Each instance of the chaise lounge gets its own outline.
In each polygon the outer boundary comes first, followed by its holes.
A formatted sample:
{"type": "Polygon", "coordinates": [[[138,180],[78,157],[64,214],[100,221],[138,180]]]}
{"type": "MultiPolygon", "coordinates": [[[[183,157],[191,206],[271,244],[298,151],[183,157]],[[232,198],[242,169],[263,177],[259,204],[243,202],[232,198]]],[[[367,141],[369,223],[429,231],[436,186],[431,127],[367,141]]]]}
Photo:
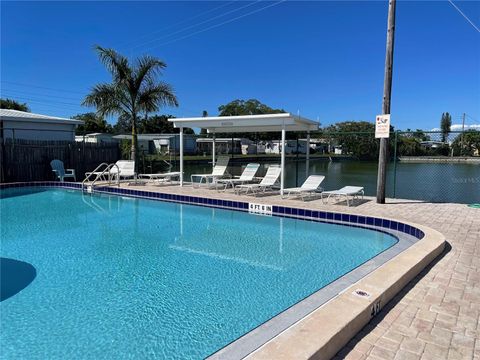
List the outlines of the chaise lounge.
{"type": "Polygon", "coordinates": [[[292,188],[288,188],[284,189],[284,197],[288,197],[293,194],[296,195],[300,195],[303,201],[305,201],[305,198],[309,195],[311,195],[321,190],[320,186],[326,177],[322,175],[310,175],[300,187],[292,188]]]}
{"type": "Polygon", "coordinates": [[[350,206],[349,199],[349,197],[352,197],[352,201],[358,198],[359,195],[361,195],[363,200],[364,193],[364,189],[363,187],[351,186],[346,186],[342,188],[337,190],[325,191],[321,193],[322,202],[324,202],[324,196],[327,195],[327,203],[331,196],[333,196],[337,198],[344,197],[346,198],[347,206],[350,206]]]}
{"type": "Polygon", "coordinates": [[[267,190],[272,189],[275,184],[277,183],[281,173],[281,168],[277,166],[270,166],[267,171],[265,176],[260,183],[256,184],[247,184],[239,185],[235,187],[235,191],[238,195],[243,190],[245,190],[245,194],[247,194],[251,191],[255,195],[261,192],[265,193],[267,190]]]}

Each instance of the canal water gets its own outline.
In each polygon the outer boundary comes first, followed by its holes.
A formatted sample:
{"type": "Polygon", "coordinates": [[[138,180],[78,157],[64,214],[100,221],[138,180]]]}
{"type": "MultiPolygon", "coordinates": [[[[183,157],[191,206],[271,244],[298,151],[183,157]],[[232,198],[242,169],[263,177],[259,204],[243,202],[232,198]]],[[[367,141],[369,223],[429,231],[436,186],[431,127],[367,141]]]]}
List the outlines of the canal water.
{"type": "MultiPolygon", "coordinates": [[[[389,165],[387,175],[387,197],[394,197],[402,199],[413,199],[433,202],[480,203],[480,164],[452,163],[415,163],[397,162],[396,173],[394,185],[394,169],[393,164],[389,165]]],[[[310,159],[309,174],[319,174],[327,176],[322,185],[325,190],[337,189],[348,185],[365,187],[365,195],[375,196],[377,176],[377,162],[347,161],[326,161],[322,159],[310,159]]],[[[286,162],[286,187],[300,186],[306,177],[305,160],[297,162],[290,160],[286,162]]],[[[185,163],[186,179],[190,180],[190,173],[211,173],[211,164],[200,165],[185,163]]],[[[230,163],[228,170],[232,175],[240,175],[243,168],[246,164],[230,163]]],[[[263,176],[266,171],[266,164],[262,164],[257,176],[263,176]]],[[[279,164],[279,160],[271,163],[279,164]]]]}

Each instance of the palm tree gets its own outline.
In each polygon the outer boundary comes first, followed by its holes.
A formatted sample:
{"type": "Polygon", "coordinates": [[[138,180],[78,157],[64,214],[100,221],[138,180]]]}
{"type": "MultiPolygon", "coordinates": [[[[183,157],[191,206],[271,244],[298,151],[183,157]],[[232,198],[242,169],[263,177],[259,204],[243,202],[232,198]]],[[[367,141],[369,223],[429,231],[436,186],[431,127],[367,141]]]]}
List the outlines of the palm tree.
{"type": "MultiPolygon", "coordinates": [[[[159,59],[149,56],[138,57],[133,64],[124,56],[111,49],[96,46],[95,48],[101,61],[112,76],[112,82],[97,84],[85,98],[82,104],[88,106],[94,106],[100,116],[114,115],[130,117],[132,129],[131,160],[137,160],[137,121],[139,114],[158,111],[161,106],[178,106],[178,101],[171,86],[157,79],[167,64],[159,59]]],[[[134,165],[138,167],[138,160],[134,165]]]]}

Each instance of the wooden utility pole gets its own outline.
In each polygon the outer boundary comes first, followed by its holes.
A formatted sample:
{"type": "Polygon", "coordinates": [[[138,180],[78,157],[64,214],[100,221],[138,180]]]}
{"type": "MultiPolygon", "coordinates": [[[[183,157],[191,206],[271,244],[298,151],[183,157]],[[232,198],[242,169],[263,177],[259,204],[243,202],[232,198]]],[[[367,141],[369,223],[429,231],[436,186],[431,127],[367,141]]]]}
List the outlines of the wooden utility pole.
{"type": "MultiPolygon", "coordinates": [[[[393,60],[395,21],[395,16],[396,0],[389,0],[388,22],[387,31],[386,54],[385,64],[384,85],[382,109],[382,114],[390,114],[390,106],[392,82],[393,60]]],[[[378,170],[377,183],[377,203],[385,204],[386,173],[388,158],[388,138],[380,138],[380,146],[378,170]]]]}

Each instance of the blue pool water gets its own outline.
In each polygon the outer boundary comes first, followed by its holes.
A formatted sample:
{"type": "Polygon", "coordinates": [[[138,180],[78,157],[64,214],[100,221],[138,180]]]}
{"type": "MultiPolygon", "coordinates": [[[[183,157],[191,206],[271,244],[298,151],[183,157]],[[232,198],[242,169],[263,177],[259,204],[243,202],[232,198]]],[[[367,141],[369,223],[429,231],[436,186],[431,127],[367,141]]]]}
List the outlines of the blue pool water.
{"type": "Polygon", "coordinates": [[[209,355],[394,244],[397,240],[389,235],[371,230],[285,218],[258,216],[241,212],[114,196],[92,196],[68,189],[2,189],[0,202],[1,230],[1,257],[17,260],[32,265],[37,275],[24,289],[0,303],[0,357],[5,358],[51,359],[60,358],[102,358],[107,359],[130,358],[158,358],[199,359],[209,355]]]}

